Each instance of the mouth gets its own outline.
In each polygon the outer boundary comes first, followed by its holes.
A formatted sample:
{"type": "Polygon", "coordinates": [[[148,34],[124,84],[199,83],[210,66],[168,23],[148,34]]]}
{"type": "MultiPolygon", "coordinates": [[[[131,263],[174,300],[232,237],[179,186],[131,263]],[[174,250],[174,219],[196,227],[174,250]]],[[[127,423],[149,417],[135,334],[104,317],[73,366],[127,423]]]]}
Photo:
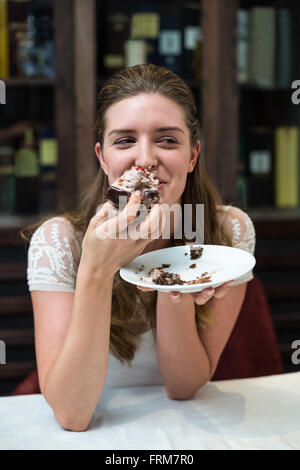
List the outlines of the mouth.
{"type": "Polygon", "coordinates": [[[163,180],[159,177],[155,177],[155,180],[156,178],[159,182],[160,183],[165,183],[167,182],[163,180]]]}
{"type": "Polygon", "coordinates": [[[158,184],[158,187],[157,185],[158,190],[160,190],[164,187],[166,183],[162,181],[158,184]]]}

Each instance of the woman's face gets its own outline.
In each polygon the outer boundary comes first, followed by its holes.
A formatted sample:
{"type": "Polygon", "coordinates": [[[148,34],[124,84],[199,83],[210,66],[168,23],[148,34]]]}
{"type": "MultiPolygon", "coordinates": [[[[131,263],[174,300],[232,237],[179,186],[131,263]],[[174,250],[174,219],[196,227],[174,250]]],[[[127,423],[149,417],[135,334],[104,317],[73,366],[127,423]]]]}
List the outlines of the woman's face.
{"type": "Polygon", "coordinates": [[[106,117],[106,126],[104,134],[104,144],[102,150],[99,143],[94,147],[102,168],[107,176],[110,184],[122,175],[124,171],[134,165],[138,166],[155,168],[159,179],[164,182],[160,190],[161,202],[171,205],[179,201],[186,184],[187,173],[192,171],[196,163],[200,148],[200,142],[197,142],[196,149],[191,149],[189,132],[184,119],[184,113],[180,106],[158,93],[154,94],[143,93],[136,96],[124,99],[114,104],[108,109],[106,117]]]}

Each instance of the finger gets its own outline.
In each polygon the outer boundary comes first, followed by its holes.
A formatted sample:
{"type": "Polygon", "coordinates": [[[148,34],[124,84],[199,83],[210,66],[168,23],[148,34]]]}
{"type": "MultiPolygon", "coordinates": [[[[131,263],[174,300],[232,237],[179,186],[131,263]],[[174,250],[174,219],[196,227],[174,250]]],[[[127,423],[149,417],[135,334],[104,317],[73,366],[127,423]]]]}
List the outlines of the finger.
{"type": "Polygon", "coordinates": [[[217,288],[216,289],[214,297],[218,299],[220,299],[222,298],[228,293],[232,286],[231,287],[230,282],[222,285],[217,288]]]}
{"type": "Polygon", "coordinates": [[[155,204],[149,213],[147,217],[140,225],[140,237],[148,239],[156,239],[160,237],[162,230],[162,213],[159,204],[155,204]]]}
{"type": "Polygon", "coordinates": [[[104,212],[105,212],[109,205],[112,205],[112,203],[107,201],[106,202],[101,204],[97,207],[95,212],[95,216],[99,216],[100,215],[104,212]]]}
{"type": "Polygon", "coordinates": [[[179,292],[175,291],[171,291],[170,293],[170,297],[173,302],[176,303],[180,303],[182,300],[182,294],[179,292]]]}
{"type": "Polygon", "coordinates": [[[127,228],[130,223],[134,221],[136,219],[138,210],[139,210],[142,198],[142,194],[140,190],[136,190],[131,193],[131,194],[127,204],[123,210],[121,212],[118,218],[118,225],[117,229],[119,232],[127,228]]]}
{"type": "Polygon", "coordinates": [[[145,287],[139,286],[136,287],[141,290],[146,292],[147,291],[154,291],[155,289],[145,287]]]}
{"type": "Polygon", "coordinates": [[[204,289],[203,291],[196,293],[193,294],[194,300],[195,303],[199,305],[203,305],[211,299],[215,293],[215,289],[211,288],[212,289],[204,289]]]}
{"type": "Polygon", "coordinates": [[[96,213],[92,219],[91,218],[93,226],[96,227],[105,220],[106,220],[110,213],[112,209],[116,210],[112,205],[111,203],[107,202],[106,203],[99,205],[96,210],[96,213]]]}

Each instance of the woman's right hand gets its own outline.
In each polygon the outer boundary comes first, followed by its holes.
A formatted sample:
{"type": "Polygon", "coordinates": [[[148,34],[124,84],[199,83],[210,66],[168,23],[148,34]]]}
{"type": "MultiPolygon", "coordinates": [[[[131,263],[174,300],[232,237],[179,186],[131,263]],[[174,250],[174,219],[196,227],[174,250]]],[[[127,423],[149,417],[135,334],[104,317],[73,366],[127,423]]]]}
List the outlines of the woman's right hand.
{"type": "Polygon", "coordinates": [[[128,263],[143,252],[144,248],[153,240],[159,238],[162,232],[162,213],[159,203],[155,204],[145,219],[137,226],[138,230],[134,231],[136,235],[134,238],[130,237],[127,230],[128,226],[137,218],[136,214],[142,199],[142,195],[133,192],[126,206],[122,211],[112,218],[108,218],[109,210],[113,206],[107,201],[91,220],[82,243],[82,254],[81,261],[94,272],[99,272],[100,275],[113,276],[120,268],[128,263]],[[119,238],[120,233],[125,234],[123,238],[119,238]]]}

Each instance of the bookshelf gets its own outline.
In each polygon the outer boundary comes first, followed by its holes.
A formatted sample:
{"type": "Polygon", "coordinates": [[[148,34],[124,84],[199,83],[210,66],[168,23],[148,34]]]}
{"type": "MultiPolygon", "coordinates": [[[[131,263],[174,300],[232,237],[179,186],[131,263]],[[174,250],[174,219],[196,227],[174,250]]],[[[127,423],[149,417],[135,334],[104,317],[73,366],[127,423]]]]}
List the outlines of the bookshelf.
{"type": "MultiPolygon", "coordinates": [[[[238,83],[236,79],[236,16],[238,9],[245,9],[249,11],[252,7],[265,5],[279,8],[283,3],[278,1],[254,2],[232,0],[228,2],[203,0],[198,2],[202,10],[201,24],[204,38],[202,46],[202,73],[200,77],[183,77],[195,93],[199,107],[204,139],[205,158],[208,171],[215,180],[226,203],[239,203],[241,207],[256,214],[261,211],[262,217],[268,207],[277,218],[281,213],[290,214],[290,208],[276,211],[276,206],[256,207],[240,199],[237,193],[237,179],[240,168],[238,161],[240,140],[245,130],[252,126],[266,125],[273,128],[277,125],[296,126],[299,121],[299,107],[292,104],[290,98],[292,91],[290,86],[276,83],[271,87],[249,82],[238,83]],[[260,113],[256,112],[259,105],[260,113]]],[[[68,201],[91,181],[96,169],[96,164],[93,160],[93,122],[95,111],[95,97],[108,75],[99,62],[99,58],[104,53],[101,49],[104,37],[103,25],[109,2],[102,0],[85,2],[66,0],[63,2],[53,1],[53,13],[55,24],[55,49],[57,58],[55,78],[21,78],[15,77],[5,79],[8,94],[39,90],[45,94],[52,95],[53,113],[59,146],[59,155],[57,173],[58,182],[57,197],[59,206],[68,201]],[[90,159],[83,156],[86,151],[91,155],[90,159]],[[87,76],[90,86],[85,87],[87,76]],[[64,176],[67,172],[69,176],[67,182],[64,176]]],[[[114,2],[114,8],[117,13],[127,11],[128,23],[132,14],[137,11],[140,2],[133,0],[125,7],[123,2],[114,2]]],[[[164,5],[172,4],[175,12],[182,6],[182,1],[168,2],[164,5]]],[[[284,2],[295,9],[295,1],[284,2]]]]}
{"type": "Polygon", "coordinates": [[[299,161],[300,157],[299,142],[300,108],[292,102],[292,82],[299,77],[299,67],[297,54],[298,34],[300,19],[299,3],[293,0],[281,1],[250,1],[242,0],[237,3],[237,62],[239,103],[238,112],[238,135],[239,147],[237,176],[242,183],[238,197],[239,205],[247,211],[254,221],[257,239],[255,272],[263,282],[271,309],[273,321],[279,344],[285,371],[291,372],[299,370],[291,363],[292,341],[300,336],[300,315],[299,306],[300,279],[298,275],[300,268],[300,209],[299,190],[300,176],[299,161]],[[248,18],[248,34],[245,30],[245,11],[248,18]],[[262,55],[256,54],[259,42],[262,55]],[[242,17],[238,18],[239,10],[243,10],[242,17]],[[260,61],[265,58],[265,65],[260,61]]]}
{"type": "Polygon", "coordinates": [[[293,0],[283,2],[278,0],[252,2],[241,0],[237,6],[237,67],[239,94],[239,167],[238,172],[240,185],[239,202],[252,213],[261,212],[262,216],[267,212],[272,213],[277,220],[281,217],[295,217],[300,207],[299,126],[300,120],[299,107],[293,103],[292,96],[294,91],[292,84],[299,74],[297,51],[298,32],[300,19],[298,3],[293,0]]]}

